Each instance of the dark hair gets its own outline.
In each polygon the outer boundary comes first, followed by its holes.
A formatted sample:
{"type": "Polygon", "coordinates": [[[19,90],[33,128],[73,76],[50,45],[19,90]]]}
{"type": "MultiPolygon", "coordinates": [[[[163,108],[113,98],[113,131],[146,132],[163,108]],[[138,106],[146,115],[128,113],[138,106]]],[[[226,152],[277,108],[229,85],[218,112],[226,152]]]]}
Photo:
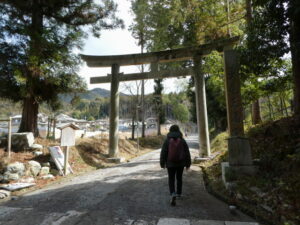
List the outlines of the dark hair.
{"type": "Polygon", "coordinates": [[[178,125],[172,125],[169,130],[171,132],[180,132],[180,129],[178,125]]]}

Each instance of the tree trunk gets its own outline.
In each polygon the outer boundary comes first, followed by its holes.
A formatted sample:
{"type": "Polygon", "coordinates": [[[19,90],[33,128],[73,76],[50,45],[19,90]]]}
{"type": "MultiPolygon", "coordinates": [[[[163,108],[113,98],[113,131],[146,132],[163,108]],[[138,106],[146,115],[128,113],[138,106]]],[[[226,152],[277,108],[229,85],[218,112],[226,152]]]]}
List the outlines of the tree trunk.
{"type": "Polygon", "coordinates": [[[132,135],[131,139],[134,140],[135,134],[135,129],[134,118],[134,114],[132,117],[132,135]]]}
{"type": "Polygon", "coordinates": [[[280,92],[279,94],[280,102],[280,112],[283,117],[284,117],[284,106],[283,101],[284,101],[282,96],[280,92]]]}
{"type": "Polygon", "coordinates": [[[246,0],[246,17],[247,25],[249,26],[252,21],[252,1],[250,0],[246,0]]]}
{"type": "Polygon", "coordinates": [[[290,3],[290,43],[291,49],[292,67],[294,86],[293,93],[294,91],[294,114],[296,115],[300,115],[300,18],[299,14],[295,11],[298,10],[297,1],[299,0],[291,0],[290,3]]]}
{"type": "Polygon", "coordinates": [[[273,111],[271,101],[270,96],[267,96],[268,100],[269,115],[271,121],[272,119],[273,121],[273,111]]]}
{"type": "Polygon", "coordinates": [[[286,114],[286,118],[287,117],[289,116],[287,107],[286,103],[285,98],[286,97],[284,93],[283,98],[283,102],[284,110],[286,114]]]}
{"type": "MultiPolygon", "coordinates": [[[[141,89],[141,109],[142,125],[142,132],[141,136],[144,137],[145,137],[145,111],[144,107],[145,107],[144,101],[144,97],[145,93],[144,92],[145,84],[144,80],[142,80],[141,89]]],[[[143,36],[142,34],[141,39],[141,53],[143,54],[144,43],[143,36]]],[[[144,66],[142,63],[142,74],[144,71],[144,66]]]]}
{"type": "Polygon", "coordinates": [[[37,102],[35,100],[33,96],[26,98],[23,101],[23,107],[21,124],[20,125],[18,133],[19,132],[32,132],[36,138],[38,135],[38,129],[37,125],[38,111],[39,106],[37,102]]]}
{"type": "Polygon", "coordinates": [[[262,120],[261,121],[260,109],[260,105],[259,100],[256,100],[256,101],[252,103],[252,121],[253,125],[259,124],[262,120]]]}
{"type": "Polygon", "coordinates": [[[157,116],[157,134],[158,136],[161,135],[161,131],[160,120],[160,113],[158,113],[157,116]]]}

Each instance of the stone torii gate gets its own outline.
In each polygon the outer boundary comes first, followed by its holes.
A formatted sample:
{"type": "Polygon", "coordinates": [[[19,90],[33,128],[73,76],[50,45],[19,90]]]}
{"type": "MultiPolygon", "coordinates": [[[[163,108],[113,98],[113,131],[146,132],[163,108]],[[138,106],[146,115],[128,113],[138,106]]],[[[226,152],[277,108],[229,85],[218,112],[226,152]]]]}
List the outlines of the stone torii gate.
{"type": "Polygon", "coordinates": [[[225,92],[227,107],[227,117],[230,137],[229,140],[229,150],[231,158],[232,164],[248,166],[252,163],[251,157],[250,148],[244,146],[240,138],[244,136],[242,103],[240,89],[240,82],[238,74],[239,63],[237,54],[233,47],[238,41],[240,37],[235,37],[198,46],[141,54],[118,55],[110,56],[103,56],[81,55],[82,59],[87,62],[88,67],[111,67],[111,73],[106,76],[96,77],[91,77],[90,84],[111,83],[110,110],[109,147],[109,157],[118,157],[118,133],[119,111],[119,82],[147,79],[153,79],[186,76],[190,75],[194,76],[195,84],[197,111],[197,121],[199,137],[199,156],[210,156],[210,146],[208,126],[205,86],[204,76],[202,64],[203,57],[211,53],[211,51],[216,50],[224,53],[225,81],[225,92]],[[194,64],[193,68],[172,70],[159,70],[159,63],[178,61],[184,60],[193,60],[194,64]],[[149,72],[127,74],[119,73],[120,66],[139,65],[142,64],[151,64],[151,71],[149,72]],[[245,161],[244,156],[250,154],[245,161]],[[244,150],[240,151],[241,145],[244,150]],[[236,151],[237,145],[239,149],[236,151]]]}

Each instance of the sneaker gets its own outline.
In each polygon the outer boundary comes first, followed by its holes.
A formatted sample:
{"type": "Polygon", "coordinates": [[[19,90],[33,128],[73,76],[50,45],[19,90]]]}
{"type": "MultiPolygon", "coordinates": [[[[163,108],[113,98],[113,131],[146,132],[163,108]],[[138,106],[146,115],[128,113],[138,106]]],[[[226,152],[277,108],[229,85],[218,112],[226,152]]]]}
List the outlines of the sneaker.
{"type": "Polygon", "coordinates": [[[176,206],[176,195],[174,194],[172,194],[170,203],[172,207],[173,206],[176,206]]]}

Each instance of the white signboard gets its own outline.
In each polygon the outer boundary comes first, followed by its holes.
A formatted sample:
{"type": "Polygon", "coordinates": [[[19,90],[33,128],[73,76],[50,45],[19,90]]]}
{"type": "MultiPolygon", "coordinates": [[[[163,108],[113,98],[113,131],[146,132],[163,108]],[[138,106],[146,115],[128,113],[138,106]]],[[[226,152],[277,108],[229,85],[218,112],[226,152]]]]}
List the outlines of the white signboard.
{"type": "Polygon", "coordinates": [[[61,146],[75,146],[75,130],[71,127],[66,127],[61,130],[61,146]]]}
{"type": "MultiPolygon", "coordinates": [[[[60,147],[61,146],[53,146],[48,148],[53,159],[55,163],[61,174],[64,174],[64,156],[63,152],[60,147]]],[[[70,174],[68,173],[73,173],[73,172],[68,162],[67,165],[67,173],[64,175],[70,174]]]]}

